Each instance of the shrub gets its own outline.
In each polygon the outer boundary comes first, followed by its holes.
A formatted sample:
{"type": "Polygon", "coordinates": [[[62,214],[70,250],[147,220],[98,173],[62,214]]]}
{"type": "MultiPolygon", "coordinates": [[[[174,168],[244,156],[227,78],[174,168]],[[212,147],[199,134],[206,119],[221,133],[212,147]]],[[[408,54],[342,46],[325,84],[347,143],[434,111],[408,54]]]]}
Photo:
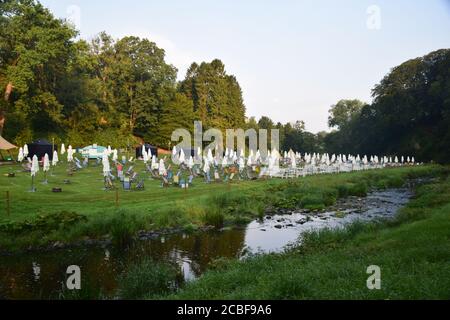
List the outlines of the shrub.
{"type": "Polygon", "coordinates": [[[224,214],[220,209],[216,207],[213,207],[208,210],[207,210],[203,216],[203,222],[207,225],[213,226],[217,228],[219,228],[223,227],[224,223],[224,214]]]}
{"type": "Polygon", "coordinates": [[[172,266],[164,263],[156,262],[147,258],[136,264],[131,266],[125,274],[119,277],[118,286],[118,291],[120,298],[127,299],[141,299],[159,296],[172,292],[176,287],[177,270],[172,266]]]}

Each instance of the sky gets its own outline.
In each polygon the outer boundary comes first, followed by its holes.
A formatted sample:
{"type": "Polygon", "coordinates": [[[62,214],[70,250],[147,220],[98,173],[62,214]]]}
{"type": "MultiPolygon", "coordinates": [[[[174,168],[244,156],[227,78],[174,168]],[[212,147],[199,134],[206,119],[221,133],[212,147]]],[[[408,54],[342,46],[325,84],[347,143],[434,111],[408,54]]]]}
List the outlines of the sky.
{"type": "Polygon", "coordinates": [[[183,79],[187,69],[192,62],[210,61],[216,58],[223,60],[227,72],[236,76],[242,88],[248,117],[268,116],[276,122],[285,122],[305,121],[307,130],[314,132],[329,130],[327,123],[329,107],[341,99],[358,99],[371,103],[371,89],[394,67],[409,59],[415,58],[441,48],[450,48],[450,0],[404,0],[388,1],[344,0],[340,1],[328,0],[267,1],[263,0],[131,0],[123,1],[101,0],[41,0],[57,17],[71,20],[80,32],[80,37],[89,40],[103,30],[117,38],[130,35],[148,38],[166,51],[166,61],[179,69],[178,78],[183,79]]]}

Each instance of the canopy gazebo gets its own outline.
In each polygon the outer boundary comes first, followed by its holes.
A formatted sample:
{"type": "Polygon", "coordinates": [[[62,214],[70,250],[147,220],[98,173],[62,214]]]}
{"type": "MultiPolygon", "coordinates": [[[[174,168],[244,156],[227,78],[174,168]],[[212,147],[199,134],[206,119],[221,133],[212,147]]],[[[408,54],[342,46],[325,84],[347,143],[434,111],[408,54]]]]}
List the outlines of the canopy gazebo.
{"type": "Polygon", "coordinates": [[[2,151],[7,151],[9,154],[11,159],[12,159],[12,155],[11,155],[10,151],[17,148],[18,147],[14,145],[9,142],[1,136],[0,137],[0,155],[3,160],[6,160],[4,156],[3,155],[2,151]]]}

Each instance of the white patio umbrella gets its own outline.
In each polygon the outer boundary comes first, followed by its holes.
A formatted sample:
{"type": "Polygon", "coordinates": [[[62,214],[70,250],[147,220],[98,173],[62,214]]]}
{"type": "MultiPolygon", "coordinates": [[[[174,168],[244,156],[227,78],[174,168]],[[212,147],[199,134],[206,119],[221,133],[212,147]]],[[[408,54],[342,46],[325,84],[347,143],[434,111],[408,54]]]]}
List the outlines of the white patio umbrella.
{"type": "Polygon", "coordinates": [[[34,179],[37,173],[38,171],[39,173],[39,164],[38,159],[36,155],[34,155],[32,159],[31,169],[31,173],[32,183],[30,192],[35,192],[36,190],[36,188],[34,186],[34,179]]]}
{"type": "Polygon", "coordinates": [[[148,155],[148,159],[152,159],[152,155],[153,157],[151,149],[149,148],[147,153],[148,155]]]}
{"type": "Polygon", "coordinates": [[[22,162],[24,158],[23,149],[21,146],[19,149],[18,158],[18,162],[22,162]]]}
{"type": "Polygon", "coordinates": [[[295,169],[297,166],[296,160],[295,156],[291,154],[291,167],[295,169]]]}
{"type": "Polygon", "coordinates": [[[240,157],[239,160],[239,168],[240,170],[244,169],[245,165],[245,161],[243,157],[240,157]]]}
{"type": "Polygon", "coordinates": [[[194,160],[192,156],[189,158],[188,164],[188,168],[191,169],[193,168],[194,164],[194,160]]]}
{"type": "Polygon", "coordinates": [[[162,158],[159,163],[159,175],[161,175],[161,176],[166,174],[166,170],[164,161],[163,160],[162,158]]]}
{"type": "Polygon", "coordinates": [[[153,154],[151,166],[152,170],[157,169],[157,162],[155,154],[154,156],[153,154]]]}
{"type": "Polygon", "coordinates": [[[50,163],[48,154],[46,153],[44,156],[43,164],[44,178],[44,183],[46,184],[48,183],[47,176],[47,172],[49,171],[50,167],[50,163]]]}
{"type": "Polygon", "coordinates": [[[73,160],[73,150],[71,145],[69,145],[67,152],[67,160],[68,162],[72,162],[73,160]]]}
{"type": "Polygon", "coordinates": [[[23,148],[23,154],[25,158],[27,157],[29,153],[28,146],[26,143],[23,148]]]}
{"type": "Polygon", "coordinates": [[[115,162],[118,160],[118,150],[116,149],[115,148],[112,152],[113,156],[112,157],[112,161],[115,162]]]}
{"type": "Polygon", "coordinates": [[[47,153],[44,155],[43,166],[43,171],[45,172],[49,171],[50,167],[50,163],[48,154],[47,153]]]}
{"type": "Polygon", "coordinates": [[[110,166],[109,159],[106,153],[104,153],[102,157],[103,171],[104,177],[110,176],[109,175],[111,170],[110,166]]]}
{"type": "Polygon", "coordinates": [[[61,147],[60,154],[63,155],[67,152],[66,151],[64,143],[62,143],[61,147]]]}
{"type": "Polygon", "coordinates": [[[144,151],[143,149],[143,155],[142,153],[143,159],[144,164],[146,164],[149,160],[148,154],[145,149],[144,151]]]}
{"type": "Polygon", "coordinates": [[[185,162],[185,154],[183,150],[183,149],[180,150],[179,163],[181,164],[185,162]]]}
{"type": "Polygon", "coordinates": [[[208,160],[206,158],[205,161],[203,169],[204,172],[207,173],[210,171],[210,165],[208,160]]]}
{"type": "Polygon", "coordinates": [[[53,154],[52,162],[52,166],[56,166],[59,161],[58,156],[58,154],[56,150],[55,150],[53,154]]]}
{"type": "Polygon", "coordinates": [[[38,159],[36,155],[34,155],[32,159],[31,172],[31,176],[35,176],[39,170],[39,164],[38,159]]]}
{"type": "Polygon", "coordinates": [[[213,158],[212,151],[213,150],[209,149],[208,148],[207,159],[209,162],[213,162],[213,158]]]}

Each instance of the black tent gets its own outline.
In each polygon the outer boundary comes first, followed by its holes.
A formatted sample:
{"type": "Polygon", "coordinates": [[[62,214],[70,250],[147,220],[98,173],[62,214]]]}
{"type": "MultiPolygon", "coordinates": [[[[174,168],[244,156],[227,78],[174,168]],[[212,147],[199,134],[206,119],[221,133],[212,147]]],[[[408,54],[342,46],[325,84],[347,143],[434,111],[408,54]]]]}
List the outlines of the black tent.
{"type": "MultiPolygon", "coordinates": [[[[158,148],[149,144],[145,144],[145,148],[148,154],[150,149],[152,156],[155,155],[157,158],[158,156],[158,148]]],[[[143,147],[142,145],[137,148],[136,149],[136,158],[141,158],[142,156],[142,151],[143,147]]]]}
{"type": "Polygon", "coordinates": [[[44,139],[43,139],[32,142],[31,144],[28,144],[28,148],[29,152],[28,157],[32,158],[35,154],[37,156],[38,160],[40,160],[44,157],[47,152],[48,155],[50,160],[52,160],[54,150],[58,150],[56,146],[53,147],[51,143],[44,139]]]}

